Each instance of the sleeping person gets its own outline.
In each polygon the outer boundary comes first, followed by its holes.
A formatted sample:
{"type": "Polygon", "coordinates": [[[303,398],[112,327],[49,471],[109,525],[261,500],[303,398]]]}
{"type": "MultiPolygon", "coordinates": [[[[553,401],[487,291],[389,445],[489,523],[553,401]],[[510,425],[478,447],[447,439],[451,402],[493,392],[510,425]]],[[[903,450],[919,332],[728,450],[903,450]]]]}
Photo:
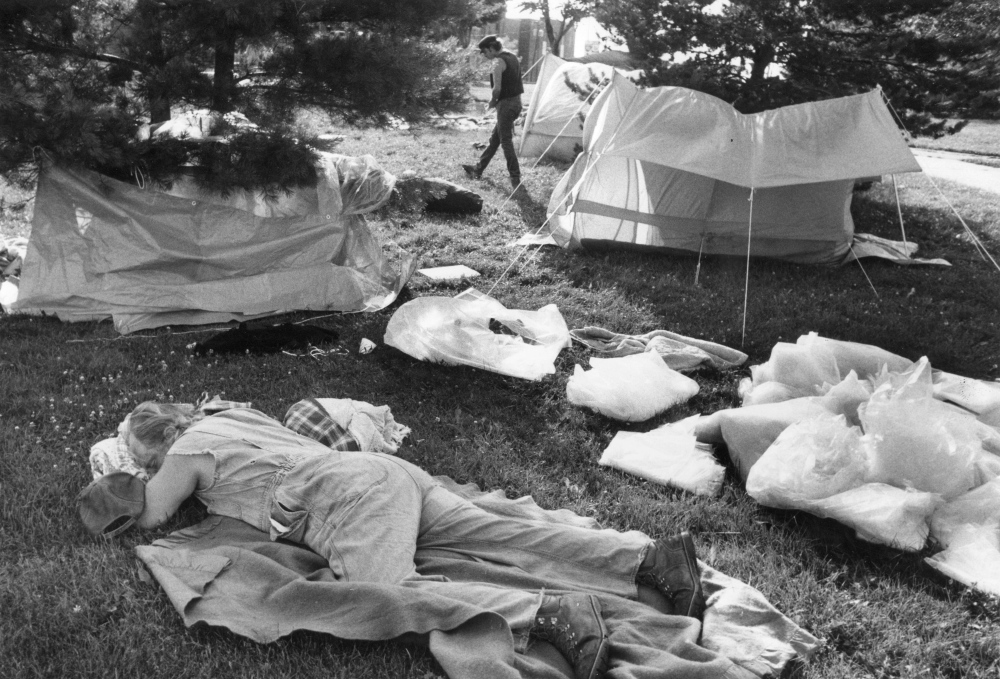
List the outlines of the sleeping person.
{"type": "Polygon", "coordinates": [[[187,405],[145,402],[132,411],[124,434],[131,455],[152,477],[145,488],[145,505],[136,523],[148,529],[166,522],[192,494],[204,503],[210,513],[236,518],[272,536],[304,544],[323,557],[340,580],[392,584],[419,582],[498,612],[508,620],[512,630],[527,630],[530,636],[550,640],[569,661],[579,679],[597,679],[607,667],[608,641],[598,598],[587,593],[550,596],[476,583],[442,582],[439,576],[421,576],[413,562],[416,549],[434,548],[470,558],[510,566],[554,582],[575,584],[582,592],[605,593],[635,600],[639,583],[653,587],[667,599],[672,614],[701,619],[704,601],[693,543],[687,532],[657,541],[638,531],[600,530],[493,515],[442,486],[422,469],[402,459],[380,453],[335,451],[251,408],[233,408],[208,417],[187,405]]]}

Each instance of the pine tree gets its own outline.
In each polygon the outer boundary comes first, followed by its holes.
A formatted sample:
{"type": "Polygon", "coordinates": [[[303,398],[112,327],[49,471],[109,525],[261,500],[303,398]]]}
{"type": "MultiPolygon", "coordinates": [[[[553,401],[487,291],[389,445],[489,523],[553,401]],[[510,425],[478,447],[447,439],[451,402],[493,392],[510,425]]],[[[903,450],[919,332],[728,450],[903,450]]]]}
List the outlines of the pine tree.
{"type": "Polygon", "coordinates": [[[0,90],[9,94],[0,98],[0,175],[26,182],[39,155],[123,177],[138,170],[165,183],[192,161],[204,170],[198,175],[205,186],[224,192],[237,187],[271,192],[290,189],[312,181],[313,142],[293,126],[297,113],[305,108],[323,111],[349,123],[385,124],[394,119],[419,120],[431,113],[459,109],[466,101],[471,68],[456,45],[431,42],[432,31],[453,17],[466,17],[482,0],[0,0],[0,90]],[[199,144],[187,140],[139,139],[144,122],[155,126],[183,108],[206,108],[218,113],[239,112],[258,125],[230,129],[227,145],[199,144]]]}
{"type": "Polygon", "coordinates": [[[911,133],[937,136],[961,128],[950,120],[971,114],[996,115],[998,107],[996,0],[731,0],[718,11],[708,11],[713,0],[599,0],[596,17],[612,29],[646,67],[645,85],[680,85],[712,94],[732,103],[740,111],[750,113],[784,105],[849,95],[881,86],[911,133]],[[967,20],[977,14],[988,23],[967,20]]]}

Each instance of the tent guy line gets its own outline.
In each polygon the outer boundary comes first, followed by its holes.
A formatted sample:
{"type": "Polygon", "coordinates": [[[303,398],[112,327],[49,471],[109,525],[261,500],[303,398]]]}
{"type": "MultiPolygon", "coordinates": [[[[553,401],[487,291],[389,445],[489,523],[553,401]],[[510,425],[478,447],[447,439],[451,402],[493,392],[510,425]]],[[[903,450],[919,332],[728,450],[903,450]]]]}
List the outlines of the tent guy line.
{"type": "MultiPolygon", "coordinates": [[[[999,272],[1000,266],[994,258],[971,229],[940,187],[926,171],[924,174],[941,197],[955,215],[971,238],[975,247],[984,261],[989,260],[999,272]]],[[[912,140],[912,136],[903,124],[887,96],[882,92],[883,98],[889,110],[896,118],[907,140],[912,140]]],[[[892,174],[894,189],[896,188],[895,174],[892,174]]],[[[900,208],[899,212],[901,228],[902,228],[902,214],[900,208]]],[[[896,194],[897,208],[899,207],[898,191],[896,194]]],[[[903,238],[906,243],[904,230],[903,238]]]]}

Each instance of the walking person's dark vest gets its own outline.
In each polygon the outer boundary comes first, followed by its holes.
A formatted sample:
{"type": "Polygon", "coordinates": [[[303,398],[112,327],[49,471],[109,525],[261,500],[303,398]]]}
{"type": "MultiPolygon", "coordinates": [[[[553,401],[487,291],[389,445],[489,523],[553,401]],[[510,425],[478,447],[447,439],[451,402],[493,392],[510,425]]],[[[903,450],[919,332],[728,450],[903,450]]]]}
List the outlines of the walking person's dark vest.
{"type": "MultiPolygon", "coordinates": [[[[502,74],[500,91],[498,99],[505,99],[517,96],[524,92],[521,76],[520,64],[516,56],[512,52],[504,51],[498,55],[505,62],[505,69],[502,74]]],[[[493,75],[491,72],[490,77],[491,88],[495,86],[493,79],[493,75]]]]}

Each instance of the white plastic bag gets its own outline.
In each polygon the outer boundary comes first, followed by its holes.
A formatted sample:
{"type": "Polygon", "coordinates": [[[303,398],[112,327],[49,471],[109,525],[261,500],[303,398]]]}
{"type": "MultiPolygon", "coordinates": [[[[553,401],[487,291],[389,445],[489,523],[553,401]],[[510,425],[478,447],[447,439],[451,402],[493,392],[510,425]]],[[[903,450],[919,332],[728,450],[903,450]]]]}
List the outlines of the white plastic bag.
{"type": "Polygon", "coordinates": [[[877,388],[869,401],[858,409],[865,433],[863,444],[867,447],[871,462],[869,480],[941,494],[945,499],[951,499],[971,489],[977,482],[976,460],[982,447],[974,417],[933,398],[930,366],[925,356],[904,373],[890,373],[877,388]]]}
{"type": "Polygon", "coordinates": [[[577,364],[567,384],[567,398],[571,404],[589,408],[615,419],[630,422],[645,421],[677,404],[685,402],[698,393],[699,387],[695,381],[668,367],[656,352],[646,352],[615,358],[590,358],[592,369],[586,372],[577,364]]]}
{"type": "Polygon", "coordinates": [[[745,481],[752,467],[785,429],[796,422],[827,414],[827,410],[812,397],[806,397],[785,401],[717,411],[706,422],[703,428],[708,436],[712,433],[709,424],[717,424],[722,437],[728,448],[729,454],[741,477],[745,481]]]}
{"type": "Polygon", "coordinates": [[[496,300],[470,288],[453,298],[430,296],[417,298],[402,305],[389,320],[383,342],[417,359],[453,365],[467,365],[515,377],[536,380],[555,372],[554,361],[562,349],[570,343],[568,327],[554,303],[535,311],[508,310],[496,300]]]}
{"type": "Polygon", "coordinates": [[[804,501],[800,508],[821,517],[834,519],[854,529],[860,539],[875,543],[887,545],[906,551],[919,551],[924,547],[929,533],[929,518],[944,501],[936,494],[902,489],[879,483],[869,483],[820,500],[804,501]]]}
{"type": "Polygon", "coordinates": [[[817,394],[820,386],[825,383],[834,384],[840,382],[841,376],[837,363],[832,353],[822,346],[808,346],[779,342],[773,346],[769,360],[765,363],[757,366],[751,366],[751,373],[755,387],[768,382],[778,382],[794,389],[803,391],[810,394],[817,394]]]}
{"type": "Polygon", "coordinates": [[[965,527],[971,525],[984,527],[993,532],[1000,531],[1000,479],[995,479],[952,500],[941,507],[935,512],[931,520],[931,533],[936,542],[947,549],[965,527]]]}
{"type": "Polygon", "coordinates": [[[995,596],[1000,596],[1000,538],[995,531],[990,532],[979,527],[967,526],[962,535],[947,549],[925,559],[926,563],[943,574],[965,585],[995,596]]]}
{"type": "Polygon", "coordinates": [[[645,433],[620,431],[616,434],[600,459],[599,464],[612,467],[657,483],[674,487],[699,495],[715,496],[720,492],[725,470],[716,460],[709,445],[698,444],[693,433],[682,433],[669,424],[645,433]]]}
{"type": "Polygon", "coordinates": [[[856,427],[849,427],[844,416],[828,414],[815,417],[793,424],[784,430],[750,470],[746,482],[747,492],[762,505],[780,508],[800,508],[802,500],[816,500],[828,497],[862,485],[868,472],[868,462],[861,445],[861,431],[856,427]]]}
{"type": "Polygon", "coordinates": [[[931,537],[946,549],[926,559],[926,563],[947,576],[976,589],[1000,596],[1000,479],[995,479],[958,497],[939,508],[931,518],[931,537]]]}

